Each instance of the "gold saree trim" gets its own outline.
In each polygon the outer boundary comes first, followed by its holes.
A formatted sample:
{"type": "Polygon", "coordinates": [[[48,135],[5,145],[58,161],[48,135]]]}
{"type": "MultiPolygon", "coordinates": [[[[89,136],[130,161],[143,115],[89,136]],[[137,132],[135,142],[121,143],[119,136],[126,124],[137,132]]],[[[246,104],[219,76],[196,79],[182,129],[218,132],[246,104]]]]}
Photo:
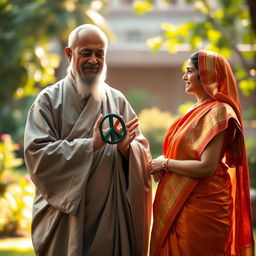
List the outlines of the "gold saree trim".
{"type": "Polygon", "coordinates": [[[168,178],[164,179],[163,184],[161,184],[161,201],[157,194],[155,204],[157,206],[154,210],[158,212],[154,219],[152,237],[151,250],[150,255],[154,256],[158,254],[161,248],[162,243],[168,232],[170,227],[183,203],[188,196],[187,191],[191,191],[197,185],[197,181],[188,177],[177,175],[173,173],[170,173],[168,178]]]}

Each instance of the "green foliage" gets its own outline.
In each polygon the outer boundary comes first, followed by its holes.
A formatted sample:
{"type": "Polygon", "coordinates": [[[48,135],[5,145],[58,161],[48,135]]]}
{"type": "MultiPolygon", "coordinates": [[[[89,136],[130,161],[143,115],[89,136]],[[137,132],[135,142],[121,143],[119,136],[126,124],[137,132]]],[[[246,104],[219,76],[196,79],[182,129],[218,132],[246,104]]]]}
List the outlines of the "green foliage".
{"type": "Polygon", "coordinates": [[[151,4],[150,1],[141,0],[143,1],[138,0],[138,1],[133,2],[133,6],[137,13],[138,14],[144,14],[150,11],[152,11],[152,9],[153,9],[151,4]]]}
{"type": "MultiPolygon", "coordinates": [[[[233,55],[237,55],[240,64],[235,66],[235,70],[238,75],[239,84],[240,88],[245,95],[251,94],[251,92],[256,90],[256,71],[252,67],[256,67],[256,53],[255,49],[256,45],[256,36],[253,30],[246,0],[219,0],[218,3],[212,2],[208,0],[187,0],[186,2],[192,5],[199,14],[198,18],[188,22],[179,25],[163,23],[161,27],[163,32],[162,35],[152,38],[147,41],[148,46],[154,51],[156,51],[161,47],[165,47],[169,52],[171,54],[178,52],[180,44],[188,44],[193,52],[199,49],[205,49],[219,52],[221,54],[227,58],[231,58],[233,55]],[[242,46],[245,51],[240,51],[242,46]]],[[[152,8],[153,1],[145,0],[140,0],[148,5],[150,3],[152,8]]]]}
{"type": "Polygon", "coordinates": [[[18,145],[13,143],[11,137],[7,134],[3,134],[2,136],[1,134],[0,149],[0,197],[4,195],[9,184],[10,185],[14,180],[13,175],[12,173],[13,169],[21,165],[22,163],[22,159],[16,157],[14,152],[20,147],[18,145]]]}
{"type": "Polygon", "coordinates": [[[180,115],[184,115],[188,110],[188,109],[194,105],[195,105],[195,102],[189,102],[191,101],[187,102],[183,104],[181,104],[178,108],[178,112],[180,115]]]}
{"type": "Polygon", "coordinates": [[[249,96],[252,92],[256,90],[256,83],[255,79],[249,78],[251,79],[241,80],[239,83],[239,85],[242,90],[246,96],[249,96]]]}
{"type": "MultiPolygon", "coordinates": [[[[7,133],[11,135],[15,142],[16,141],[19,145],[23,145],[23,137],[26,118],[28,110],[32,103],[34,99],[34,97],[30,96],[28,97],[20,98],[9,102],[9,104],[5,104],[0,110],[0,132],[7,133]]],[[[20,149],[19,151],[20,155],[22,153],[20,149]]]]}
{"type": "Polygon", "coordinates": [[[0,204],[5,206],[0,213],[0,234],[5,235],[10,235],[20,233],[29,233],[31,224],[32,210],[33,201],[34,193],[34,187],[30,181],[29,176],[25,176],[18,179],[10,185],[8,187],[4,195],[0,199],[0,204]]]}
{"type": "Polygon", "coordinates": [[[149,108],[157,104],[158,100],[157,96],[156,96],[151,93],[146,89],[140,88],[134,88],[132,87],[128,89],[126,96],[136,113],[138,113],[142,110],[146,108],[149,108]]]}
{"type": "Polygon", "coordinates": [[[156,157],[163,154],[162,150],[162,146],[165,134],[170,125],[172,124],[176,117],[172,115],[168,112],[163,112],[161,111],[157,108],[152,108],[150,109],[145,109],[139,114],[140,126],[142,132],[144,136],[148,139],[150,146],[151,152],[153,157],[156,157]]]}
{"type": "Polygon", "coordinates": [[[0,212],[0,234],[4,235],[16,233],[21,230],[25,230],[28,231],[30,227],[31,211],[32,203],[33,201],[34,189],[30,180],[28,176],[23,177],[19,178],[14,172],[14,169],[18,167],[23,163],[22,159],[16,157],[15,152],[18,148],[18,145],[13,143],[12,138],[7,134],[1,135],[0,150],[0,205],[4,205],[0,212]]]}
{"type": "Polygon", "coordinates": [[[249,108],[243,111],[243,116],[244,120],[256,120],[256,109],[252,107],[249,108]]]}
{"type": "Polygon", "coordinates": [[[54,39],[60,44],[65,44],[68,34],[74,27],[83,23],[97,23],[96,18],[101,18],[101,27],[110,34],[104,19],[91,8],[92,1],[77,0],[77,1],[54,0],[50,1],[42,0],[30,1],[26,0],[6,1],[0,1],[0,19],[2,31],[0,38],[1,47],[0,51],[2,68],[0,74],[3,83],[7,87],[1,87],[0,96],[1,94],[0,102],[8,100],[16,92],[18,96],[35,94],[40,86],[45,86],[55,81],[55,69],[60,65],[60,58],[57,54],[52,52],[52,40],[54,39]]]}
{"type": "Polygon", "coordinates": [[[252,187],[256,188],[256,153],[255,155],[256,149],[256,143],[255,138],[250,138],[246,139],[246,141],[247,155],[249,167],[250,173],[250,177],[251,187],[252,187]]]}
{"type": "Polygon", "coordinates": [[[18,250],[14,249],[2,250],[2,249],[0,250],[1,256],[35,256],[33,249],[18,250]]]}

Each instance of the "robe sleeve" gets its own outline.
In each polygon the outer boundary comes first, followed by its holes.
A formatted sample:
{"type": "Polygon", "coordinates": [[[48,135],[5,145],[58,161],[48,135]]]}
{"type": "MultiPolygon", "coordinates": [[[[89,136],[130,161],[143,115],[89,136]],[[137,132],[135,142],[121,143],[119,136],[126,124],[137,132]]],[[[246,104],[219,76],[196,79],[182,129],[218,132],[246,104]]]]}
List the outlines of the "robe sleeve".
{"type": "Polygon", "coordinates": [[[55,123],[54,114],[50,102],[40,97],[34,103],[30,109],[28,115],[25,129],[24,146],[25,163],[30,173],[31,178],[38,190],[49,204],[53,207],[65,213],[71,214],[75,214],[81,199],[83,187],[84,187],[92,164],[93,154],[93,147],[92,140],[87,138],[78,138],[71,141],[64,139],[60,139],[55,123]]]}
{"type": "Polygon", "coordinates": [[[147,255],[149,234],[151,222],[152,208],[152,198],[151,177],[149,169],[149,161],[151,157],[147,140],[141,135],[133,141],[130,149],[129,166],[129,186],[127,192],[127,197],[130,204],[133,222],[134,228],[136,231],[136,237],[137,243],[142,246],[142,250],[139,255],[147,255]]]}
{"type": "MultiPolygon", "coordinates": [[[[129,161],[128,166],[129,175],[128,176],[128,188],[126,194],[130,207],[131,211],[133,228],[135,231],[135,239],[139,248],[142,248],[138,255],[147,255],[149,233],[151,221],[152,207],[152,197],[151,176],[149,168],[149,162],[151,159],[151,155],[149,146],[148,142],[141,132],[139,128],[137,128],[137,135],[130,145],[129,161]]],[[[133,110],[129,103],[126,100],[123,116],[129,119],[124,121],[128,121],[136,117],[136,115],[133,110]]]]}

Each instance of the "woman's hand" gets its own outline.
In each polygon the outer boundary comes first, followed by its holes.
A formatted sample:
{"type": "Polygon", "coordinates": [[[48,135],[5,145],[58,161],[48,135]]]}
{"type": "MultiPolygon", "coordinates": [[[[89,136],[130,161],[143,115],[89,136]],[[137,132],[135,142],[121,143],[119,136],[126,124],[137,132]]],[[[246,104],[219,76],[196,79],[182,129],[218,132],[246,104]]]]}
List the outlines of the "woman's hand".
{"type": "Polygon", "coordinates": [[[165,157],[162,155],[155,159],[152,159],[150,163],[150,168],[151,174],[152,174],[155,181],[155,182],[159,182],[163,177],[166,171],[164,170],[163,169],[163,161],[165,161],[165,157]]]}

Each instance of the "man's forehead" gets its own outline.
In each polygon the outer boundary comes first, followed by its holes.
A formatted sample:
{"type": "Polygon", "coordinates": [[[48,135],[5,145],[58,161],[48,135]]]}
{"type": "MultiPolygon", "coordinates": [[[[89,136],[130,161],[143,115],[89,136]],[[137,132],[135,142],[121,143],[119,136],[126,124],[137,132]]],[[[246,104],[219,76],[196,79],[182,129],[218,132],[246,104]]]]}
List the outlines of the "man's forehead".
{"type": "Polygon", "coordinates": [[[100,35],[97,31],[91,30],[87,30],[89,31],[81,31],[78,36],[78,40],[87,40],[91,41],[89,40],[96,41],[94,40],[100,41],[104,43],[105,43],[104,39],[101,34],[100,35]]]}
{"type": "Polygon", "coordinates": [[[81,48],[94,49],[104,49],[105,47],[105,41],[96,33],[87,33],[82,36],[79,36],[76,41],[75,44],[77,46],[81,49],[81,48]]]}
{"type": "Polygon", "coordinates": [[[79,50],[80,52],[85,51],[95,51],[104,52],[104,48],[100,47],[102,48],[92,47],[81,47],[79,50]]]}

